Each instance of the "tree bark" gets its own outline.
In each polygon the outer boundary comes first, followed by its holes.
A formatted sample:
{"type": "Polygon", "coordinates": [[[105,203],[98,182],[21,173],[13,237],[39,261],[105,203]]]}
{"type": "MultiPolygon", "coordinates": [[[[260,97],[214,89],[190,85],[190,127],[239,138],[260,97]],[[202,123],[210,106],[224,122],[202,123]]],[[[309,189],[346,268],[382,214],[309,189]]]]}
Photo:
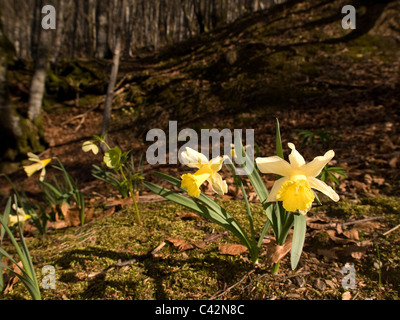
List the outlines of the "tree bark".
{"type": "Polygon", "coordinates": [[[96,41],[97,39],[96,46],[96,57],[102,59],[107,57],[109,50],[107,41],[108,37],[107,33],[108,29],[108,3],[103,0],[98,0],[96,10],[96,41]]]}
{"type": "MultiPolygon", "coordinates": [[[[102,137],[109,129],[109,125],[111,117],[112,109],[112,102],[114,94],[114,90],[117,78],[119,67],[121,47],[121,38],[118,32],[117,33],[115,47],[113,55],[113,59],[111,71],[110,80],[108,86],[106,98],[104,108],[103,119],[101,133],[102,137]]],[[[103,152],[105,152],[104,147],[102,145],[103,152]]]]}
{"type": "Polygon", "coordinates": [[[40,30],[40,42],[38,50],[38,54],[36,55],[35,70],[31,82],[30,92],[30,96],[28,108],[28,116],[29,120],[34,121],[40,117],[45,89],[45,83],[48,67],[49,60],[48,57],[48,50],[50,34],[51,31],[47,30],[40,30]]]}
{"type": "Polygon", "coordinates": [[[58,18],[57,19],[57,28],[55,32],[55,37],[53,43],[53,52],[50,58],[50,61],[53,65],[57,61],[63,41],[64,27],[64,0],[58,0],[56,9],[58,18]]]}
{"type": "MultiPolygon", "coordinates": [[[[0,20],[0,85],[0,121],[1,125],[0,129],[2,133],[12,137],[18,137],[22,136],[22,130],[20,125],[19,118],[16,113],[13,107],[9,98],[8,92],[7,81],[7,70],[8,60],[13,56],[14,50],[12,44],[4,34],[2,30],[2,25],[0,20]]],[[[2,136],[2,140],[7,140],[3,138],[5,136],[2,136]]]]}

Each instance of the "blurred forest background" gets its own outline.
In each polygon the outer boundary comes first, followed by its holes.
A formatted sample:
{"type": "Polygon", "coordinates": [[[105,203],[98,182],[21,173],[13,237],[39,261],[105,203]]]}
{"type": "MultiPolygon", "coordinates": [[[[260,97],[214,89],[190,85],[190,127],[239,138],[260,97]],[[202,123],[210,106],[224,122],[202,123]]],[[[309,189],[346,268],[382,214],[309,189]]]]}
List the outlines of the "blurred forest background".
{"type": "Polygon", "coordinates": [[[57,31],[48,33],[49,39],[44,41],[52,46],[50,61],[54,62],[59,58],[111,58],[115,40],[118,33],[123,39],[123,56],[128,59],[139,49],[156,50],[165,45],[170,45],[211,30],[231,22],[244,15],[261,10],[267,9],[276,4],[285,1],[275,0],[112,0],[107,1],[95,0],[80,1],[76,0],[52,0],[48,1],[36,0],[1,0],[4,30],[14,45],[17,57],[23,59],[29,59],[36,56],[39,44],[44,42],[39,36],[47,34],[41,32],[42,8],[46,5],[53,5],[57,11],[57,31]]]}

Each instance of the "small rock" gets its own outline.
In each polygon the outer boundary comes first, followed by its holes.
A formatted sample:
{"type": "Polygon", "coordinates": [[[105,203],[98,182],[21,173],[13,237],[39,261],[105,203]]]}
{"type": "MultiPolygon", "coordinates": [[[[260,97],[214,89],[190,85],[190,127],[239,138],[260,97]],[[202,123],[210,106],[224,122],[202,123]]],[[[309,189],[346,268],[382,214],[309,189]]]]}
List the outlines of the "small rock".
{"type": "Polygon", "coordinates": [[[324,291],[326,289],[326,285],[325,281],[319,278],[314,281],[313,286],[314,288],[320,291],[324,291]]]}

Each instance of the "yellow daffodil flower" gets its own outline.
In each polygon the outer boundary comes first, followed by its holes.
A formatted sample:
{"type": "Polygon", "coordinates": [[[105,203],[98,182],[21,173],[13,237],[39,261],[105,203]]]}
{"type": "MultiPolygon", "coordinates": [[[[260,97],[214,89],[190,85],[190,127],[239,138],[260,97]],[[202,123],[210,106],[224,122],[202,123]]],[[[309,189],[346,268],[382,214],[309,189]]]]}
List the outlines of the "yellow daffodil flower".
{"type": "Polygon", "coordinates": [[[17,215],[12,215],[12,214],[8,216],[8,226],[13,226],[17,224],[19,220],[19,223],[23,223],[30,218],[30,215],[26,214],[22,208],[16,208],[14,203],[12,206],[15,211],[16,209],[17,215]]]}
{"type": "Polygon", "coordinates": [[[182,181],[180,186],[187,189],[188,194],[194,197],[199,197],[201,192],[200,187],[206,180],[210,184],[214,192],[222,196],[223,194],[227,193],[228,189],[226,181],[224,181],[218,172],[222,167],[225,157],[221,157],[219,156],[209,161],[204,155],[186,146],[186,151],[181,153],[181,158],[184,164],[192,168],[196,168],[199,170],[192,174],[185,174],[181,176],[182,181]]]}
{"type": "Polygon", "coordinates": [[[262,158],[256,158],[256,163],[259,169],[263,173],[269,173],[276,174],[282,177],[275,182],[266,202],[282,201],[283,207],[288,211],[294,212],[298,210],[300,214],[304,215],[310,210],[315,197],[312,188],[317,190],[326,195],[334,201],[338,201],[340,199],[338,195],[332,188],[322,181],[316,178],[328,162],[333,158],[335,154],[333,150],[326,152],[324,156],[319,156],[309,163],[305,163],[304,159],[296,149],[293,143],[289,143],[288,146],[292,150],[288,162],[277,156],[262,158]]]}
{"type": "Polygon", "coordinates": [[[43,181],[46,173],[45,167],[53,160],[50,158],[42,160],[36,155],[32,153],[28,153],[29,160],[35,163],[30,165],[24,166],[23,167],[28,177],[32,176],[37,171],[41,170],[40,179],[40,181],[43,181]]]}

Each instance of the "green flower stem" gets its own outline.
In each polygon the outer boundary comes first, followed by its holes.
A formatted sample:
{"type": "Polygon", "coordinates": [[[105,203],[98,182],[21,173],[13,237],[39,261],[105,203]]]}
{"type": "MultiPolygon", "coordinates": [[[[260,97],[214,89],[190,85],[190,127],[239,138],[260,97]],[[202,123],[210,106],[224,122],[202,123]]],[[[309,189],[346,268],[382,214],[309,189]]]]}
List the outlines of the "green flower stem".
{"type": "Polygon", "coordinates": [[[278,274],[279,270],[280,262],[279,260],[278,262],[273,264],[273,265],[271,273],[274,275],[278,274]]]}
{"type": "Polygon", "coordinates": [[[126,181],[128,182],[129,191],[131,195],[135,209],[136,215],[136,221],[139,225],[143,225],[142,224],[140,217],[139,211],[136,200],[135,199],[135,194],[134,194],[131,181],[128,180],[122,169],[122,167],[120,167],[120,170],[121,174],[125,180],[126,181]]]}

